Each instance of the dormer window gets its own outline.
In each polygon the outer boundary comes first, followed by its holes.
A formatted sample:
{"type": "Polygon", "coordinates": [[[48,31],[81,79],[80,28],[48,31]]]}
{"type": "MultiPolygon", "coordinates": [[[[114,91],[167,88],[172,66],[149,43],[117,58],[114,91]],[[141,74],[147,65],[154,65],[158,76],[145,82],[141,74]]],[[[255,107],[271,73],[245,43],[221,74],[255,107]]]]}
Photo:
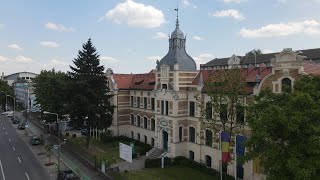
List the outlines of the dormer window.
{"type": "Polygon", "coordinates": [[[168,67],[161,67],[161,77],[168,77],[168,67]]]}

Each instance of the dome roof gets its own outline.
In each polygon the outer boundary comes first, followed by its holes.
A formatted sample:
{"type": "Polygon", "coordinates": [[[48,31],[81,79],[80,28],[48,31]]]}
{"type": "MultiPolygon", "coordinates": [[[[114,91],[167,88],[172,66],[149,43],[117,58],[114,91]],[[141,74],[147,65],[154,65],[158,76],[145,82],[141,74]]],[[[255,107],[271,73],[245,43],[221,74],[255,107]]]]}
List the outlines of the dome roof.
{"type": "Polygon", "coordinates": [[[172,31],[171,38],[182,38],[180,39],[184,38],[184,33],[180,30],[178,26],[177,26],[173,32],[172,31]]]}

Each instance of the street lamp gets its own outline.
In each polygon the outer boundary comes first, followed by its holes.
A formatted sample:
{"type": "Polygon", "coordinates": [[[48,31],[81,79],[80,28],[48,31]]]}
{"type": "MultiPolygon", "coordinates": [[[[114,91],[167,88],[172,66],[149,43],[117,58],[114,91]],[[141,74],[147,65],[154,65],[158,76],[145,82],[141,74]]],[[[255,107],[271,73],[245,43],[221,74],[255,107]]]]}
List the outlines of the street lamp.
{"type": "Polygon", "coordinates": [[[56,113],[49,112],[47,111],[42,112],[45,114],[49,114],[56,115],[56,121],[58,125],[58,174],[60,171],[60,126],[58,116],[58,114],[56,113]]]}
{"type": "Polygon", "coordinates": [[[15,121],[15,104],[16,98],[15,97],[10,95],[6,95],[6,98],[8,96],[13,98],[14,102],[13,113],[13,118],[15,121]]]}

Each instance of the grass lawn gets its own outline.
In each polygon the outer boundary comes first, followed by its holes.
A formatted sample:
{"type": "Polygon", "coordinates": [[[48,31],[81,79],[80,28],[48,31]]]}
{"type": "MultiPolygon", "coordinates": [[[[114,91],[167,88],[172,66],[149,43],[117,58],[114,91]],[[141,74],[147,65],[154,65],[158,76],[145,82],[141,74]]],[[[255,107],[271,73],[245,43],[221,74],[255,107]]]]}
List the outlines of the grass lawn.
{"type": "Polygon", "coordinates": [[[119,156],[119,143],[111,143],[103,144],[93,139],[90,140],[90,147],[89,151],[86,147],[86,138],[78,137],[76,138],[70,138],[68,139],[77,151],[88,158],[93,162],[94,162],[95,155],[96,156],[103,159],[107,160],[110,164],[116,163],[122,161],[119,156]]]}
{"type": "Polygon", "coordinates": [[[220,178],[215,176],[201,172],[197,170],[188,167],[178,166],[172,166],[174,167],[163,168],[165,169],[158,168],[142,169],[144,170],[131,172],[122,173],[115,175],[115,179],[118,180],[217,180],[220,178]]]}

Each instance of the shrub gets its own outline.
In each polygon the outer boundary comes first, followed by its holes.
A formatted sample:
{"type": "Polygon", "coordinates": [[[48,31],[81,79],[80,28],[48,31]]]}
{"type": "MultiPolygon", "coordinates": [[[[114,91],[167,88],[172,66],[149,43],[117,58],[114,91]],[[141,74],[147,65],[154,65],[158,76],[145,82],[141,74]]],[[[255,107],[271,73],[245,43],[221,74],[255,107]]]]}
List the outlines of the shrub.
{"type": "Polygon", "coordinates": [[[76,138],[78,136],[76,134],[72,134],[72,138],[76,138]]]}
{"type": "Polygon", "coordinates": [[[66,132],[65,136],[68,137],[69,136],[69,132],[66,132]]]}
{"type": "MultiPolygon", "coordinates": [[[[158,159],[146,159],[145,162],[145,168],[154,168],[161,167],[161,158],[156,158],[158,159]]],[[[165,157],[164,160],[164,165],[166,166],[170,166],[171,164],[171,159],[167,157],[165,157]]]]}

